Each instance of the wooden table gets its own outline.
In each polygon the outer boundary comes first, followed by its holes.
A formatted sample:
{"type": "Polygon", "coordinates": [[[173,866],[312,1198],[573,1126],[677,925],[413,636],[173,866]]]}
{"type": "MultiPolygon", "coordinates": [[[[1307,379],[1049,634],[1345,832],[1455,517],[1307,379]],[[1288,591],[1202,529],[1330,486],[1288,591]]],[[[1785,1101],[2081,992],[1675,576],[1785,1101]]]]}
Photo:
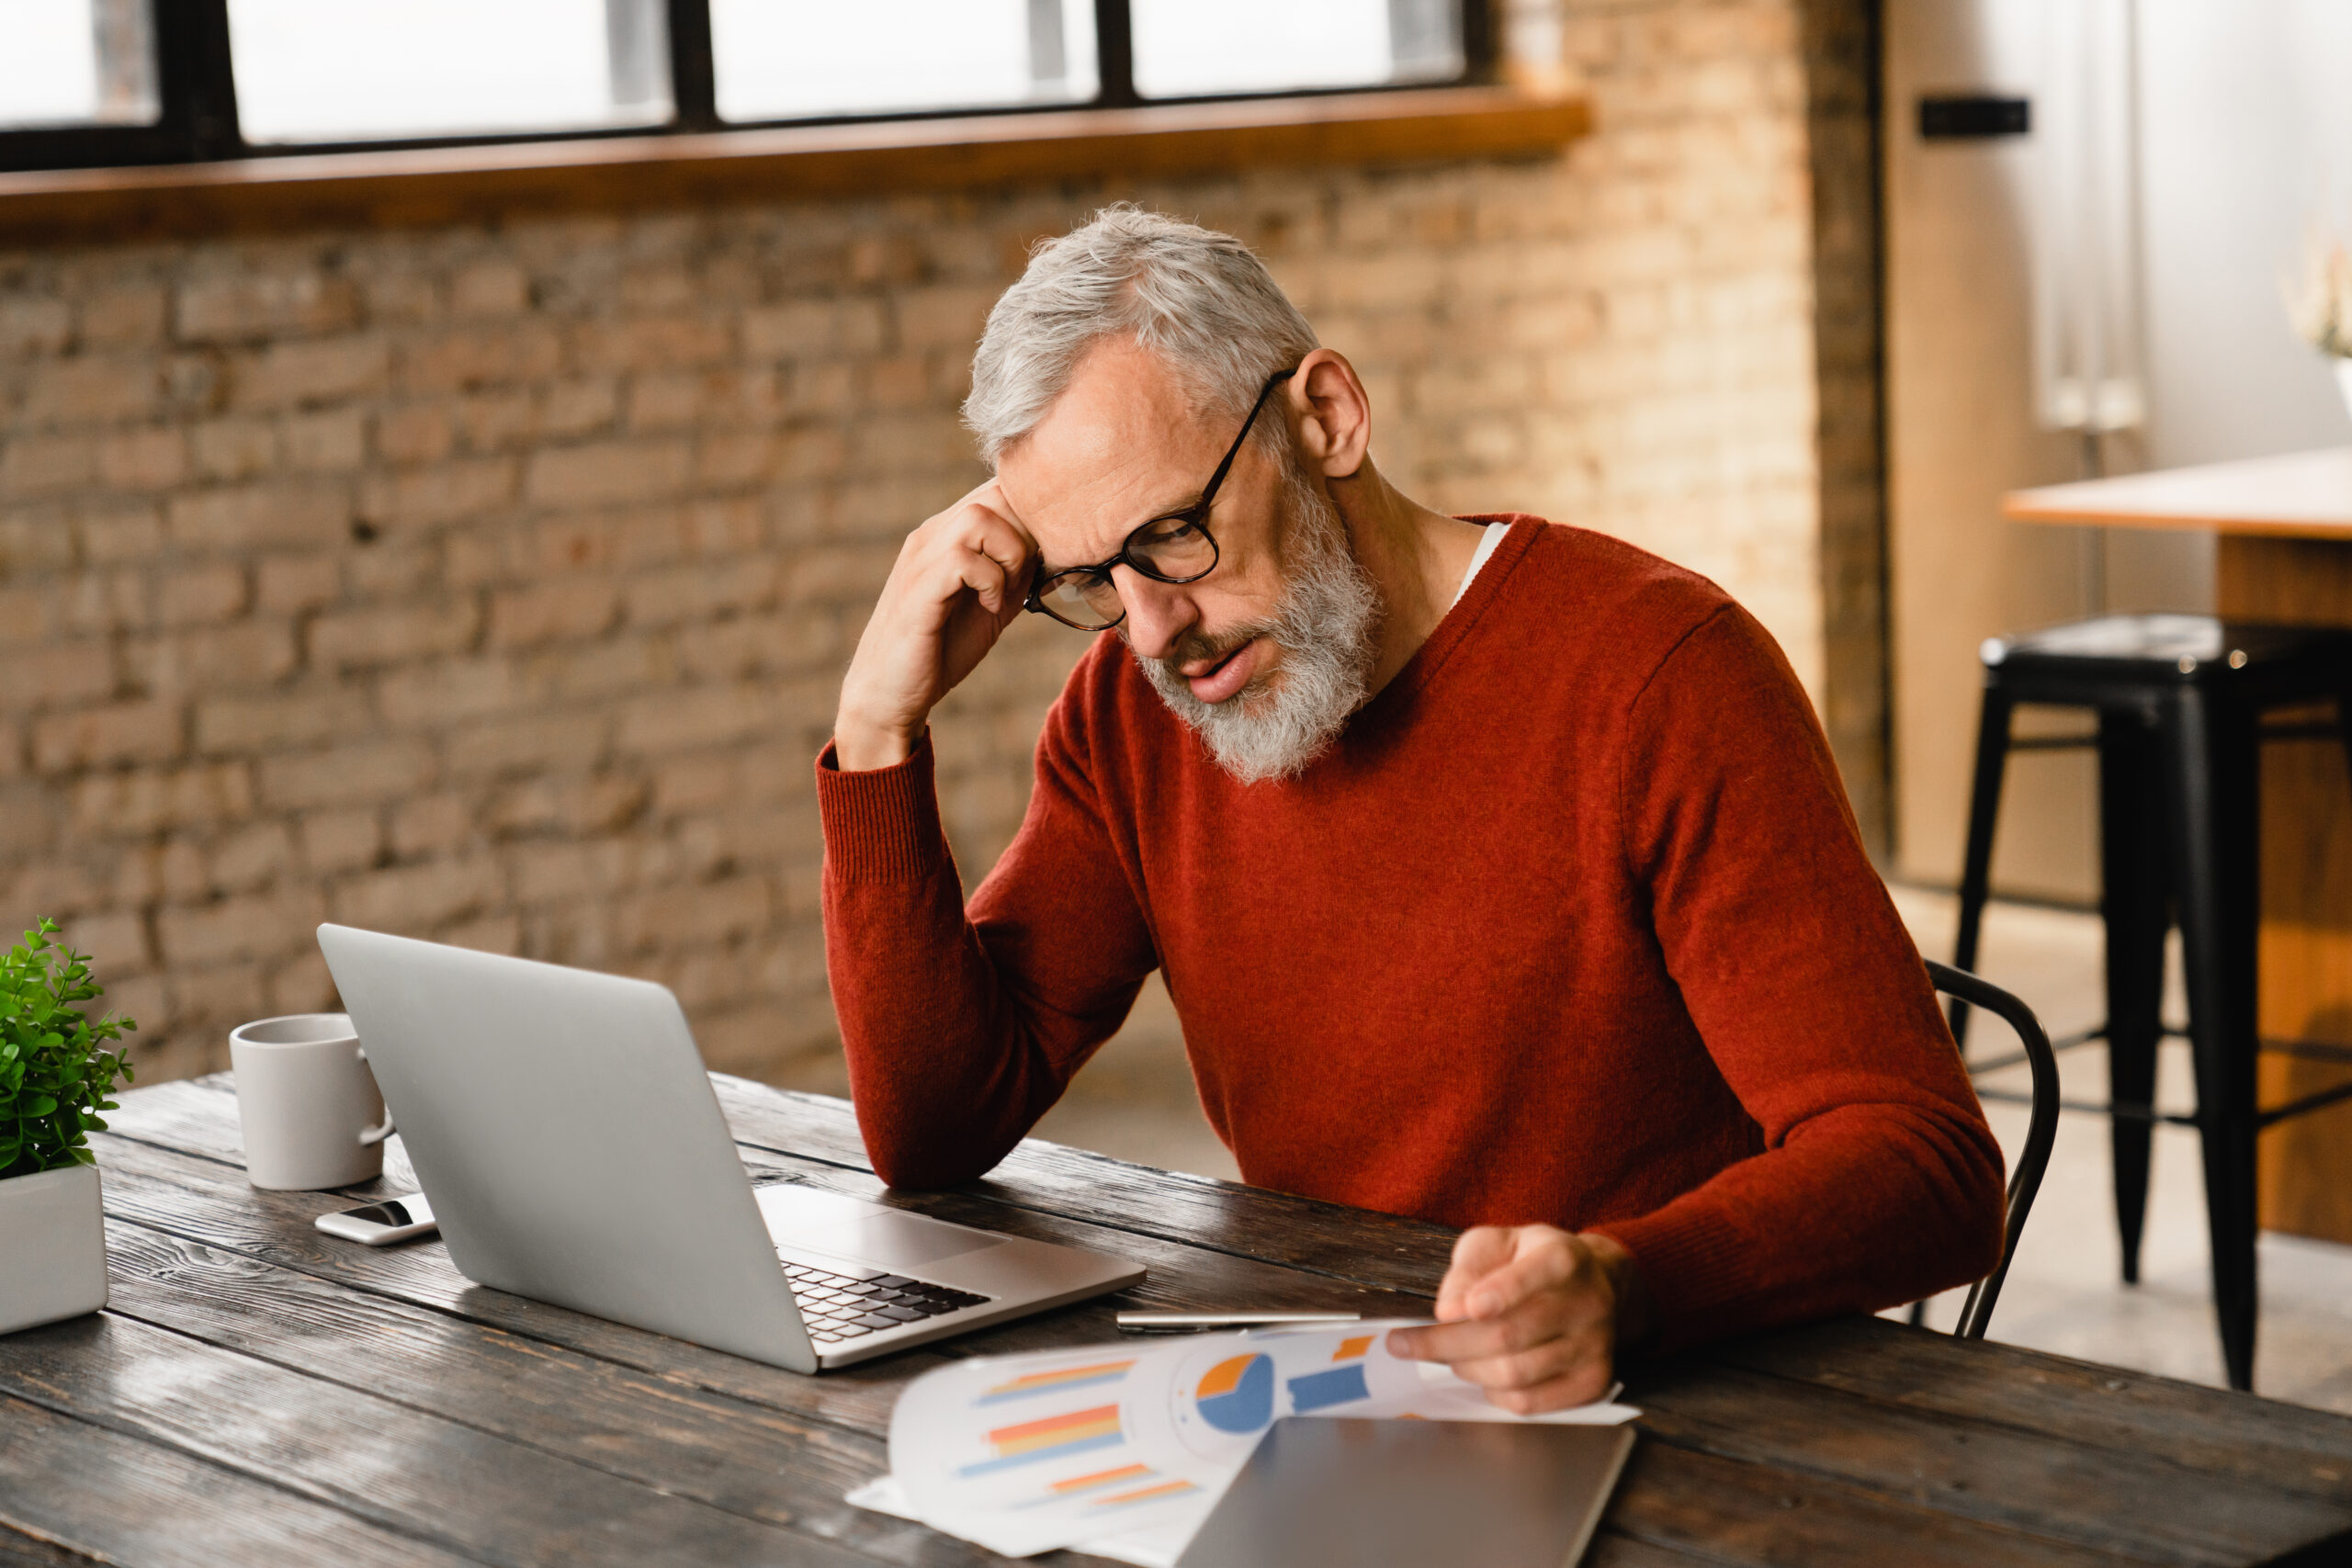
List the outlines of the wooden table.
{"type": "MultiPolygon", "coordinates": [[[[2215,607],[2228,620],[2352,627],[2352,446],[2267,458],[2151,472],[2013,492],[2005,502],[2005,515],[2021,522],[2211,531],[2219,535],[2215,607]]],[[[2352,786],[2342,747],[2322,737],[2265,747],[2262,780],[2261,932],[2259,938],[2258,1029],[2266,1040],[2352,1048],[2352,786]]],[[[2352,1243],[2352,1102],[2268,1128],[2260,1146],[2261,1222],[2266,1228],[2352,1243]]],[[[2259,1093],[2266,1106],[2291,1101],[2352,1079],[2352,1065],[2281,1053],[2266,1053],[2260,1064],[2259,1093]]]]}
{"type": "MultiPolygon", "coordinates": [[[[324,1238],[309,1223],[343,1195],[259,1192],[243,1180],[232,1089],[226,1077],[133,1090],[99,1139],[115,1293],[105,1314],[0,1338],[0,1564],[965,1564],[995,1559],[921,1527],[849,1507],[841,1494],[885,1468],[883,1435],[898,1388],[946,1355],[1108,1340],[1114,1298],[822,1377],[804,1377],[468,1284],[435,1241],[375,1252],[324,1238]]],[[[1866,1319],[1849,1319],[1629,1369],[1644,1437],[1589,1562],[1625,1568],[1690,1564],[2203,1564],[2339,1561],[2352,1547],[2352,1419],[1866,1319]]],[[[890,1201],[945,1217],[1122,1252],[1152,1269],[1134,1299],[1169,1307],[1239,1303],[1419,1313],[1441,1277],[1452,1235],[1442,1228],[1148,1168],[1033,1141],[982,1183],[890,1201]]],[[[845,1103],[717,1080],[748,1168],[865,1195],[876,1191],[845,1103]]],[[[408,1174],[395,1152],[384,1194],[408,1174]]]]}

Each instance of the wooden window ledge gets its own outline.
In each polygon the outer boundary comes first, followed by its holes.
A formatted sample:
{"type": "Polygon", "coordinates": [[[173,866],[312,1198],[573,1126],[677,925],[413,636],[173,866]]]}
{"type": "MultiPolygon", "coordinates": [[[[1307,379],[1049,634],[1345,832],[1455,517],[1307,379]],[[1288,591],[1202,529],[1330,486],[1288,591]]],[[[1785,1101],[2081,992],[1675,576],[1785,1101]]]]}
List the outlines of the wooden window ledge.
{"type": "Polygon", "coordinates": [[[726,201],[844,197],[894,191],[982,188],[1074,178],[1177,176],[1268,165],[1372,164],[1551,155],[1589,129],[1589,106],[1583,96],[1475,86],[1107,109],[1082,109],[813,127],[257,158],[211,164],[0,174],[0,244],[28,245],[322,229],[440,226],[515,215],[694,206],[726,201]]]}

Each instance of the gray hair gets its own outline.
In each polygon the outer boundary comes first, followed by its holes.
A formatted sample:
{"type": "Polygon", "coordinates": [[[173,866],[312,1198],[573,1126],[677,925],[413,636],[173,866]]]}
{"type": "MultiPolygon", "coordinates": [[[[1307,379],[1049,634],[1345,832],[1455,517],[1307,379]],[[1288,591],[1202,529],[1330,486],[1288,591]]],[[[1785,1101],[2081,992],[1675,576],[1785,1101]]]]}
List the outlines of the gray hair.
{"type": "Polygon", "coordinates": [[[1163,359],[1198,409],[1240,418],[1272,372],[1294,366],[1318,345],[1311,327],[1249,248],[1228,236],[1121,202],[1100,210],[1086,225],[1037,246],[1023,275],[993,306],[974,362],[972,389],[962,412],[989,464],[1042,421],[1090,347],[1110,336],[1128,337],[1163,359]]]}

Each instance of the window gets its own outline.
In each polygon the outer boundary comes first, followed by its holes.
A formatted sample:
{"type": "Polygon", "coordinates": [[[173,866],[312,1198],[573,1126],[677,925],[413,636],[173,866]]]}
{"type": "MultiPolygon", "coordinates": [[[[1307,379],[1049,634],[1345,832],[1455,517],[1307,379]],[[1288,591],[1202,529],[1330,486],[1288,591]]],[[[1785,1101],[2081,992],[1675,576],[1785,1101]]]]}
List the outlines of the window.
{"type": "Polygon", "coordinates": [[[241,132],[254,143],[340,142],[661,123],[670,117],[666,52],[658,0],[229,0],[230,41],[241,132]]]}
{"type": "Polygon", "coordinates": [[[159,117],[152,28],[146,0],[0,0],[0,128],[149,124],[159,117]]]}
{"type": "Polygon", "coordinates": [[[1447,0],[1131,0],[1135,85],[1140,96],[1157,98],[1377,85],[1454,78],[1464,70],[1457,11],[1447,0]]]}
{"type": "Polygon", "coordinates": [[[1338,90],[1476,80],[1488,62],[1487,0],[0,0],[0,169],[217,160],[320,148],[714,130],[720,128],[1338,90]]]}
{"type": "Polygon", "coordinates": [[[1090,101],[1097,92],[1092,0],[709,0],[717,109],[721,119],[740,123],[831,116],[1090,101]]]}

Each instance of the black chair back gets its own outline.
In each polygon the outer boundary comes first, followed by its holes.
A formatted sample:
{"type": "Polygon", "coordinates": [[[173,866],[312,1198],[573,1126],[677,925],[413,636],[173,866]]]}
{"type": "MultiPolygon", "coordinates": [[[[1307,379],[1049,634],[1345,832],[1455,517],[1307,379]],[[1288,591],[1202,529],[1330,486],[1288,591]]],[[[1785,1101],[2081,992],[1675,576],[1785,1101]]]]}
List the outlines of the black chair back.
{"type": "Polygon", "coordinates": [[[1959,1338],[1983,1338],[2051,1156],[2059,1112],[2060,1086],[2056,1056],[2046,1032],[2030,1009],[2016,996],[1970,973],[1929,960],[1926,967],[1938,992],[2000,1016],[2018,1036],[2031,1077],[2031,1102],[2027,1139],[2008,1182],[2004,1247],[1996,1270],[1971,1288],[1953,1334],[1959,1338]]]}

